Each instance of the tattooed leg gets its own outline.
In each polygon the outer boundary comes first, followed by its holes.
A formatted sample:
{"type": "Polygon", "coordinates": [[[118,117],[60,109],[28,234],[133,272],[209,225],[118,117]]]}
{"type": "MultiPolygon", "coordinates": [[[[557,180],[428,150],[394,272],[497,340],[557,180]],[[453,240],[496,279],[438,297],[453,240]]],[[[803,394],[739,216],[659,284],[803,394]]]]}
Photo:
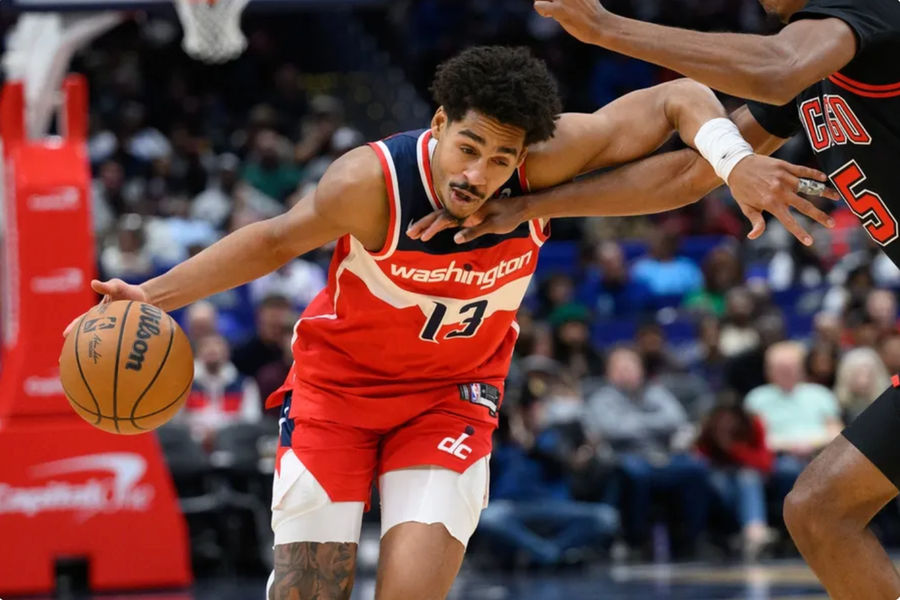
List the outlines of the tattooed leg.
{"type": "Polygon", "coordinates": [[[353,585],[357,547],[356,543],[335,543],[298,542],[288,544],[276,545],[274,552],[274,577],[269,593],[268,600],[349,600],[353,585]]]}

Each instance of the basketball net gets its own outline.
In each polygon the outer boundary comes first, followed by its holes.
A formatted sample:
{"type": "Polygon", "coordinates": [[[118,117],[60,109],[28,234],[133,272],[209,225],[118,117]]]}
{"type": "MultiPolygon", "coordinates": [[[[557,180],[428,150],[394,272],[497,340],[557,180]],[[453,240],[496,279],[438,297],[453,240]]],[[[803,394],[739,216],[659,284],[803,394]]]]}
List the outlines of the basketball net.
{"type": "Polygon", "coordinates": [[[186,53],[196,59],[209,63],[222,63],[234,59],[242,53],[248,43],[240,28],[240,17],[249,0],[174,0],[178,14],[184,30],[183,47],[186,53]]]}

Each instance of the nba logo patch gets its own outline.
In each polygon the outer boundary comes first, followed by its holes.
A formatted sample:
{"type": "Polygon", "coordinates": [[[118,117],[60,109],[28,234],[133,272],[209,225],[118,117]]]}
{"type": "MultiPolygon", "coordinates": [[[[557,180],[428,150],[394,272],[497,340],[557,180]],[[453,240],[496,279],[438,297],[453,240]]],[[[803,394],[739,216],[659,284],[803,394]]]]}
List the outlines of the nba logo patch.
{"type": "Polygon", "coordinates": [[[496,417],[499,408],[500,396],[500,392],[498,388],[492,385],[484,383],[470,383],[466,384],[458,384],[460,398],[473,404],[477,404],[486,407],[491,417],[496,417]]]}

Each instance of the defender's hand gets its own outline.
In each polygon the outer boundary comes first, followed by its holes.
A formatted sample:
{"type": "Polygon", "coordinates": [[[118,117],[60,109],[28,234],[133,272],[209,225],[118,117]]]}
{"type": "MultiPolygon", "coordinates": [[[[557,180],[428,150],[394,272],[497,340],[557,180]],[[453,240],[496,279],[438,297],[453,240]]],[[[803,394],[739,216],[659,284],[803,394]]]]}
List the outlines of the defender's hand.
{"type": "Polygon", "coordinates": [[[486,234],[504,234],[512,231],[525,220],[523,216],[524,201],[523,197],[489,199],[477,212],[465,219],[462,223],[442,210],[436,211],[424,217],[410,226],[407,231],[409,238],[427,241],[440,231],[450,228],[462,227],[454,236],[454,241],[458,244],[463,244],[486,234]]]}
{"type": "MultiPolygon", "coordinates": [[[[753,227],[747,237],[755,240],[765,231],[765,222],[762,212],[768,212],[775,216],[802,244],[811,245],[813,240],[809,233],[798,224],[789,208],[793,208],[826,227],[833,227],[834,221],[811,202],[798,193],[799,178],[806,178],[827,183],[827,176],[818,170],[796,165],[774,158],[755,154],[740,161],[730,174],[728,184],[741,210],[753,227]]],[[[831,200],[840,200],[839,193],[827,186],[821,195],[831,200]]]]}
{"type": "Polygon", "coordinates": [[[533,7],[541,16],[552,18],[558,22],[570,35],[585,43],[595,43],[598,31],[602,30],[604,20],[612,14],[604,8],[599,0],[536,0],[533,7]]]}
{"type": "MultiPolygon", "coordinates": [[[[145,291],[138,285],[128,284],[120,279],[112,279],[107,281],[91,280],[91,288],[97,293],[105,295],[100,303],[107,303],[117,300],[133,300],[143,302],[148,302],[148,297],[145,291]]],[[[70,323],[65,329],[63,333],[63,337],[67,337],[80,319],[82,315],[80,315],[74,319],[70,323]]]]}

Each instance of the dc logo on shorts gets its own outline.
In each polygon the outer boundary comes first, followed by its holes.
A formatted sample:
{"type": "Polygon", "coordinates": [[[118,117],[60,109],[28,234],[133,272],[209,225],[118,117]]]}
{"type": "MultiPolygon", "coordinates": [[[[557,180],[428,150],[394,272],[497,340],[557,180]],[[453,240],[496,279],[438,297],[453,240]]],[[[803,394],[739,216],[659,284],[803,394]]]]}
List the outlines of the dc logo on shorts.
{"type": "Polygon", "coordinates": [[[444,438],[437,446],[438,450],[446,452],[460,459],[464,460],[468,458],[473,448],[462,443],[475,432],[473,427],[467,425],[465,432],[456,438],[448,437],[444,438]]]}

